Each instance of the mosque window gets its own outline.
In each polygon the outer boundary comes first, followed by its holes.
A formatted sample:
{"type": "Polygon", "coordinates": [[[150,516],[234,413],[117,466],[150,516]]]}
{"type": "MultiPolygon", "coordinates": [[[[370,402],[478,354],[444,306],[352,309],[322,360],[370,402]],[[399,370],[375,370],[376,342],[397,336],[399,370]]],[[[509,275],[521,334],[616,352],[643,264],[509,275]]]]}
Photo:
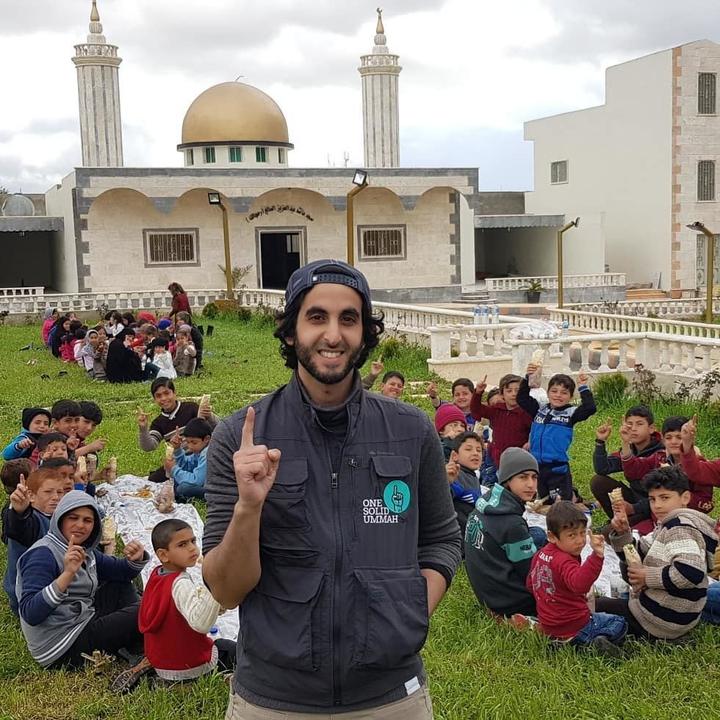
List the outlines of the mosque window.
{"type": "Polygon", "coordinates": [[[229,147],[229,161],[235,163],[242,162],[242,147],[239,146],[235,147],[229,147]]]}
{"type": "Polygon", "coordinates": [[[562,161],[556,161],[551,163],[551,184],[568,183],[568,163],[567,159],[562,161]]]}
{"type": "Polygon", "coordinates": [[[716,114],[716,73],[698,73],[698,114],[707,114],[712,115],[716,114]]]}
{"type": "Polygon", "coordinates": [[[285,156],[285,148],[278,148],[278,163],[285,163],[286,159],[285,156]]]}
{"type": "Polygon", "coordinates": [[[190,149],[186,150],[186,165],[190,166],[194,165],[194,151],[191,147],[190,149]]]}
{"type": "Polygon", "coordinates": [[[143,230],[144,242],[145,266],[168,265],[198,265],[198,229],[169,229],[157,230],[143,230]]]}
{"type": "Polygon", "coordinates": [[[267,147],[256,147],[256,162],[261,163],[267,162],[267,147]]]}
{"type": "Polygon", "coordinates": [[[360,240],[360,259],[402,259],[406,258],[405,239],[405,226],[366,226],[358,228],[360,240]]]}
{"type": "Polygon", "coordinates": [[[214,147],[206,147],[205,150],[205,164],[211,164],[216,162],[216,156],[214,147]]]}
{"type": "Polygon", "coordinates": [[[715,201],[715,162],[708,160],[702,160],[698,162],[697,181],[697,201],[715,201]]]}

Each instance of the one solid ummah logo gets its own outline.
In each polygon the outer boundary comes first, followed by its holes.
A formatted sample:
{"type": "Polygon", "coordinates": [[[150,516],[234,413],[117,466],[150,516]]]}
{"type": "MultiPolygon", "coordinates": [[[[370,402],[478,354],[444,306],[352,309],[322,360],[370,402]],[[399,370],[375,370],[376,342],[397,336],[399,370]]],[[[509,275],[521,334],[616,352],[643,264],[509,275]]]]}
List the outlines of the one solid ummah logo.
{"type": "Polygon", "coordinates": [[[363,523],[368,524],[397,524],[399,520],[399,515],[407,510],[411,501],[411,491],[406,482],[399,480],[391,480],[386,486],[382,498],[366,498],[362,501],[363,523]]]}

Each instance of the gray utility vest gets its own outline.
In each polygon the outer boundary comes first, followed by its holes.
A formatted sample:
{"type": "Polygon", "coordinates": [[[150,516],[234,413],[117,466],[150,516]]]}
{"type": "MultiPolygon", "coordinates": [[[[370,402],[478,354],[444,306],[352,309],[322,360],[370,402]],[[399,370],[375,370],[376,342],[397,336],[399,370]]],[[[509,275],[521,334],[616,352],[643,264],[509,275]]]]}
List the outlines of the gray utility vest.
{"type": "MultiPolygon", "coordinates": [[[[332,469],[326,431],[319,426],[313,409],[304,402],[295,377],[289,385],[256,403],[255,442],[283,451],[278,474],[262,510],[260,542],[262,574],[258,584],[241,605],[236,682],[256,694],[289,703],[329,707],[371,702],[424,672],[419,654],[428,632],[427,587],[418,565],[418,474],[420,454],[429,421],[422,411],[402,403],[361,391],[349,405],[349,425],[339,468],[332,469]]],[[[238,430],[245,413],[230,421],[238,430]]]]}

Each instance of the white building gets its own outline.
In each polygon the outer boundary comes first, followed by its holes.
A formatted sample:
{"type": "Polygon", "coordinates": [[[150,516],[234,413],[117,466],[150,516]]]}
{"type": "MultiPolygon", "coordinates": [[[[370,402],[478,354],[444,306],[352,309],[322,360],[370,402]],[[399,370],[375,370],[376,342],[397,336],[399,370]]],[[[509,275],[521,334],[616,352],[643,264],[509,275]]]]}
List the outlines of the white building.
{"type": "MultiPolygon", "coordinates": [[[[653,283],[677,297],[694,294],[705,282],[704,238],[685,226],[699,219],[712,229],[720,229],[720,210],[715,182],[716,165],[720,159],[720,119],[717,104],[717,76],[720,71],[720,45],[704,39],[607,68],[605,103],[600,106],[526,122],[525,138],[534,142],[534,191],[526,194],[526,211],[581,216],[580,226],[565,236],[565,268],[567,273],[625,272],[629,283],[653,283]]],[[[536,252],[552,259],[553,249],[549,243],[536,252]]]]}

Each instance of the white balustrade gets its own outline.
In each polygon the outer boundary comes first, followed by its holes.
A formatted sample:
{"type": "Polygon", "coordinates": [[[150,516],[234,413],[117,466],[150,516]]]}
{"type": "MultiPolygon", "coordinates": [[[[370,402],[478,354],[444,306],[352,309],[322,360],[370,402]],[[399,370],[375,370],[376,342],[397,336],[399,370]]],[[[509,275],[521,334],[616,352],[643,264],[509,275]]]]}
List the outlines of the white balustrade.
{"type": "Polygon", "coordinates": [[[430,336],[431,357],[432,361],[445,361],[455,358],[462,361],[469,360],[482,361],[504,357],[509,359],[511,351],[509,335],[510,330],[524,323],[510,323],[496,324],[446,324],[427,328],[430,336]]]}
{"type": "Polygon", "coordinates": [[[613,315],[563,308],[550,308],[550,320],[561,323],[567,321],[570,328],[575,331],[588,331],[604,333],[656,333],[672,335],[679,335],[720,340],[720,325],[663,318],[651,318],[639,316],[613,315]]]}
{"type": "Polygon", "coordinates": [[[21,287],[0,287],[0,298],[6,297],[29,296],[34,296],[42,294],[44,291],[44,287],[40,286],[36,287],[30,287],[25,286],[21,287]]]}
{"type": "MultiPolygon", "coordinates": [[[[543,288],[547,290],[557,290],[558,285],[557,276],[527,276],[521,277],[485,278],[487,293],[507,291],[521,291],[526,290],[529,283],[533,281],[540,282],[543,288]]],[[[622,287],[626,285],[626,275],[622,273],[594,273],[596,274],[573,275],[563,275],[563,288],[614,287],[622,287]]]]}
{"type": "MultiPolygon", "coordinates": [[[[674,318],[679,319],[697,317],[704,313],[706,303],[704,298],[683,298],[677,299],[668,298],[664,299],[642,300],[631,300],[612,302],[599,301],[595,302],[569,303],[565,305],[564,309],[596,313],[637,317],[668,318],[674,318]]],[[[720,313],[720,298],[714,298],[713,303],[713,313],[720,313]]]]}

